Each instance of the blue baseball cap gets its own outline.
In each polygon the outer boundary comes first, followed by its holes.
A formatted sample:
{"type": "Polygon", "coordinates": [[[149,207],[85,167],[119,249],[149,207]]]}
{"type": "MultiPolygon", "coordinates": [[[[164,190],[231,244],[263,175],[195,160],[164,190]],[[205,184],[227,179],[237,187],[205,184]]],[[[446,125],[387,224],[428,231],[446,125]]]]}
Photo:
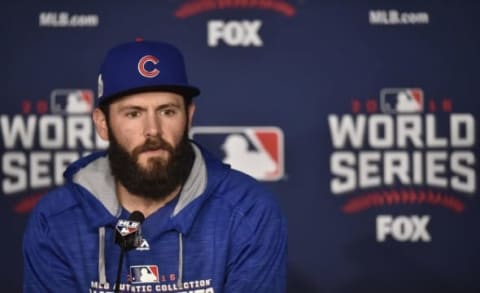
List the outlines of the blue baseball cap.
{"type": "Polygon", "coordinates": [[[102,104],[115,98],[140,92],[153,91],[165,91],[177,93],[187,98],[191,98],[199,95],[200,91],[197,87],[190,85],[187,79],[186,69],[183,56],[179,49],[172,45],[164,42],[138,40],[134,42],[124,43],[113,48],[108,51],[101,68],[98,78],[98,104],[102,104]]]}

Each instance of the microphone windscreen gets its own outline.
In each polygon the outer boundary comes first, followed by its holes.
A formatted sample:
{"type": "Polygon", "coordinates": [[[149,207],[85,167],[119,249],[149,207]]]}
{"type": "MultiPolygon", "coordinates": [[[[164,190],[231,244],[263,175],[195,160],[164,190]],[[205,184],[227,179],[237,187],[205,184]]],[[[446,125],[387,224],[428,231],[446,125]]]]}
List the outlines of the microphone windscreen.
{"type": "Polygon", "coordinates": [[[133,221],[140,222],[138,223],[143,223],[143,222],[145,218],[143,214],[139,211],[133,211],[130,215],[128,219],[128,220],[133,221]]]}

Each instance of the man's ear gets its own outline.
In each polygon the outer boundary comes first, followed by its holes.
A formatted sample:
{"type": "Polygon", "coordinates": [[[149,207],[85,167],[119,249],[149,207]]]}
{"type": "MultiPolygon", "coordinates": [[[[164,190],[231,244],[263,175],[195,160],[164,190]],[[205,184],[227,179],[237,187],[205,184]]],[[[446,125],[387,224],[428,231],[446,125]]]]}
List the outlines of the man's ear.
{"type": "Polygon", "coordinates": [[[189,122],[188,128],[189,130],[192,126],[192,123],[195,110],[196,107],[193,101],[188,105],[187,113],[188,115],[188,124],[189,122]]]}
{"type": "Polygon", "coordinates": [[[108,141],[109,140],[109,136],[106,118],[106,116],[103,112],[103,111],[98,108],[97,108],[93,111],[92,116],[92,118],[97,132],[99,136],[103,139],[108,141]]]}

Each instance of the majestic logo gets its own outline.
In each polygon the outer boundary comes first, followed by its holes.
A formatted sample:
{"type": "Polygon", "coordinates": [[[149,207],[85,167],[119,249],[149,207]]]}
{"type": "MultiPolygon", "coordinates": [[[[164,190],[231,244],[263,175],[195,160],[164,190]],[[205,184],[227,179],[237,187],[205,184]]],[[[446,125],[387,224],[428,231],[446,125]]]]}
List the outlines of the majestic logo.
{"type": "Polygon", "coordinates": [[[458,193],[472,197],[477,192],[476,154],[475,150],[476,142],[475,117],[472,113],[454,112],[452,99],[437,100],[433,99],[426,100],[420,88],[390,88],[381,90],[379,100],[371,99],[364,101],[353,99],[350,114],[328,114],[328,123],[333,151],[330,156],[330,189],[332,193],[339,196],[361,191],[365,193],[360,197],[351,198],[342,208],[346,213],[358,212],[373,206],[399,204],[427,204],[446,207],[457,213],[464,211],[464,205],[459,198],[448,193],[458,193]]]}
{"type": "Polygon", "coordinates": [[[138,72],[143,76],[147,78],[153,78],[157,76],[161,72],[156,68],[153,66],[159,63],[159,59],[156,57],[152,55],[146,55],[140,59],[137,66],[138,68],[138,72]]]}
{"type": "Polygon", "coordinates": [[[284,149],[283,132],[278,127],[193,127],[190,133],[193,139],[200,141],[212,150],[218,150],[218,154],[223,158],[223,162],[229,164],[235,169],[250,175],[258,180],[269,181],[274,181],[283,178],[284,172],[284,149]]]}
{"type": "Polygon", "coordinates": [[[253,46],[258,47],[263,46],[263,42],[259,34],[259,31],[262,25],[262,21],[258,20],[248,21],[250,20],[236,21],[231,21],[225,22],[221,20],[212,20],[208,22],[208,46],[213,47],[217,47],[221,39],[227,46],[240,46],[244,47],[253,46]]]}
{"type": "Polygon", "coordinates": [[[159,274],[158,267],[155,265],[142,265],[138,266],[131,266],[130,268],[131,284],[150,283],[158,283],[159,281],[159,274]]]}
{"type": "Polygon", "coordinates": [[[378,242],[385,242],[389,235],[395,240],[401,242],[431,242],[431,237],[427,227],[430,221],[430,216],[427,215],[419,216],[418,215],[393,217],[389,215],[378,215],[376,219],[376,238],[378,242]]]}
{"type": "Polygon", "coordinates": [[[94,103],[94,96],[93,91],[89,90],[81,89],[57,89],[52,91],[50,98],[50,105],[52,113],[61,114],[80,114],[91,113],[94,103]]]}
{"type": "Polygon", "coordinates": [[[136,248],[136,250],[143,251],[148,251],[150,250],[150,246],[146,239],[142,238],[141,242],[139,247],[136,248]]]}

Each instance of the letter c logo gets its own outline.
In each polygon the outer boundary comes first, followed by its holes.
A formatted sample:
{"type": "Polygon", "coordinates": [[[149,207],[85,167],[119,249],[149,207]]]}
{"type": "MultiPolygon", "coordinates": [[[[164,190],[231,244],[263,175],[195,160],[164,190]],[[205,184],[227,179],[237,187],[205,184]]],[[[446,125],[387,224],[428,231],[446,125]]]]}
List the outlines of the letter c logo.
{"type": "Polygon", "coordinates": [[[158,69],[154,68],[154,69],[150,71],[145,68],[145,65],[150,62],[154,64],[155,65],[159,62],[158,58],[152,55],[146,55],[139,60],[138,65],[138,70],[141,75],[147,78],[153,78],[157,76],[160,72],[158,69]]]}

